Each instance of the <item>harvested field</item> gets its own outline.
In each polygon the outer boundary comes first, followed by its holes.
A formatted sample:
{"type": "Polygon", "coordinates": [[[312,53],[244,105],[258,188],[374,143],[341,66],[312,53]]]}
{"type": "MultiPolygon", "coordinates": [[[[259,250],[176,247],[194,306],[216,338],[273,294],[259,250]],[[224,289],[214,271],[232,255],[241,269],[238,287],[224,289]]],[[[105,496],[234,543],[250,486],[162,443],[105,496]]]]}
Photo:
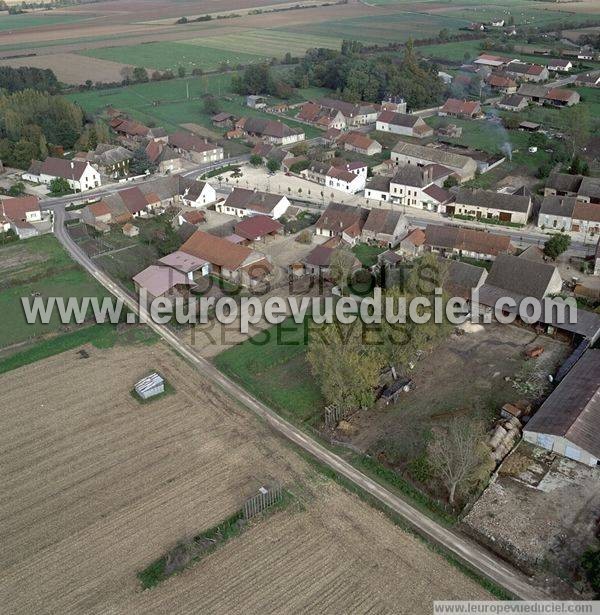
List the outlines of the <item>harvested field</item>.
{"type": "Polygon", "coordinates": [[[4,424],[0,438],[2,473],[0,578],[5,612],[115,613],[168,612],[188,613],[297,612],[304,609],[335,613],[369,609],[379,612],[430,613],[432,599],[485,599],[491,596],[415,538],[391,523],[388,519],[317,473],[248,413],[239,407],[161,344],[150,346],[118,346],[106,351],[87,346],[88,358],[83,358],[74,350],[0,376],[4,424]],[[195,566],[150,591],[141,593],[135,574],[181,539],[213,526],[233,512],[262,483],[278,480],[294,493],[299,504],[255,524],[195,566]],[[134,382],[150,370],[159,370],[174,387],[176,393],[142,407],[128,394],[134,382]],[[23,395],[23,382],[29,382],[26,400],[23,395]],[[73,386],[75,372],[80,386],[73,386]]]}
{"type": "MultiPolygon", "coordinates": [[[[51,55],[46,55],[23,58],[1,59],[0,65],[16,67],[24,65],[53,70],[59,80],[68,84],[81,84],[88,80],[106,82],[117,82],[123,80],[122,70],[128,65],[123,63],[66,53],[58,53],[51,55]]],[[[122,58],[128,58],[125,54],[122,58]]]]}

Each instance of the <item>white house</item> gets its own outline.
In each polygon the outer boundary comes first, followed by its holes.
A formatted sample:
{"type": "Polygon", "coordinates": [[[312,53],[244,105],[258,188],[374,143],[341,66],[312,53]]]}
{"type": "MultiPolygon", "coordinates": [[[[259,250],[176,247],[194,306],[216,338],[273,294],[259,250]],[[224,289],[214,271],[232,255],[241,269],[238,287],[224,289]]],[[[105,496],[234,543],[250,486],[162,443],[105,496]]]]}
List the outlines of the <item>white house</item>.
{"type": "Polygon", "coordinates": [[[183,204],[190,207],[202,207],[215,202],[217,198],[215,189],[207,182],[197,181],[193,181],[184,191],[181,197],[183,204]]]}
{"type": "Polygon", "coordinates": [[[557,59],[555,60],[550,60],[547,65],[548,71],[565,72],[569,72],[573,67],[573,63],[569,60],[557,59]]]}
{"type": "Polygon", "coordinates": [[[411,115],[384,110],[379,115],[376,122],[376,131],[386,132],[418,138],[426,138],[433,135],[433,129],[425,123],[425,121],[419,116],[411,115]]]}
{"type": "Polygon", "coordinates": [[[287,197],[269,193],[239,188],[235,188],[225,201],[221,202],[216,205],[216,212],[234,215],[240,218],[261,214],[269,216],[274,219],[277,219],[284,215],[290,205],[290,203],[287,197]]]}
{"type": "Polygon", "coordinates": [[[5,232],[12,229],[21,240],[38,234],[38,230],[31,224],[37,222],[42,222],[42,214],[40,209],[38,197],[34,196],[25,196],[21,197],[0,199],[0,232],[5,232]]]}
{"type": "Polygon", "coordinates": [[[28,171],[21,176],[24,180],[36,183],[50,184],[52,180],[59,178],[66,179],[72,191],[79,192],[89,190],[101,186],[101,177],[98,171],[91,165],[89,161],[78,161],[52,157],[48,157],[43,162],[34,160],[31,165],[28,171]]]}
{"type": "Polygon", "coordinates": [[[325,184],[327,187],[342,191],[348,194],[355,194],[365,189],[366,181],[366,174],[356,174],[344,168],[331,167],[328,171],[325,177],[325,184]]]}

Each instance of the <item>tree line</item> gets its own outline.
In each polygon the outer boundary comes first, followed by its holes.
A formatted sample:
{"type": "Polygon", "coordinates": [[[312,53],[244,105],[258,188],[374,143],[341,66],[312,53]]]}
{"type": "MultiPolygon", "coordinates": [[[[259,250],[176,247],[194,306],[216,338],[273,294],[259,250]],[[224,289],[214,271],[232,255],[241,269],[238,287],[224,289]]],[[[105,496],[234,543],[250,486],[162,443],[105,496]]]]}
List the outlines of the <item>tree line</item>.
{"type": "Polygon", "coordinates": [[[77,143],[84,130],[84,118],[82,110],[77,106],[64,98],[33,90],[24,90],[20,92],[0,95],[0,159],[7,165],[25,169],[29,167],[32,159],[44,159],[48,154],[48,146],[60,146],[70,149],[77,143]]]}

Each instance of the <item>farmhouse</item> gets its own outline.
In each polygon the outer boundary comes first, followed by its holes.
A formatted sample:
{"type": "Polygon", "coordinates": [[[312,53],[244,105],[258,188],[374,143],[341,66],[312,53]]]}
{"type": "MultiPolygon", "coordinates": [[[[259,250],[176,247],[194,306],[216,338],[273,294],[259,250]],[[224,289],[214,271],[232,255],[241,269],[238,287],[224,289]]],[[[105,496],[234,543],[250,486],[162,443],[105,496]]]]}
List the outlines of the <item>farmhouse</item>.
{"type": "Polygon", "coordinates": [[[400,240],[398,252],[409,257],[415,257],[422,253],[425,240],[425,232],[419,228],[414,228],[407,235],[400,240]]]}
{"type": "Polygon", "coordinates": [[[101,186],[101,178],[98,172],[89,162],[75,161],[60,158],[48,157],[43,162],[35,160],[32,163],[28,171],[22,175],[23,180],[49,185],[54,179],[61,178],[67,180],[70,187],[74,192],[79,192],[89,190],[101,186]]]}
{"type": "Polygon", "coordinates": [[[290,203],[287,197],[269,193],[239,188],[235,188],[224,202],[217,203],[216,211],[223,213],[234,215],[241,218],[258,214],[266,215],[276,220],[284,215],[290,205],[290,203]]]}
{"type": "Polygon", "coordinates": [[[506,73],[522,81],[538,83],[548,80],[549,76],[549,72],[547,68],[543,66],[535,64],[522,63],[517,61],[508,64],[508,66],[504,69],[506,73]]]}
{"type": "Polygon", "coordinates": [[[528,107],[528,102],[527,98],[518,94],[511,94],[503,97],[497,104],[498,108],[509,111],[518,112],[522,111],[528,107]]]}
{"type": "Polygon", "coordinates": [[[342,134],[338,140],[338,143],[343,144],[345,150],[352,151],[365,155],[370,156],[381,153],[382,147],[380,143],[372,139],[364,133],[352,131],[342,134]]]}
{"type": "Polygon", "coordinates": [[[322,107],[319,103],[310,101],[303,104],[297,116],[299,120],[312,124],[327,130],[332,129],[341,130],[345,130],[347,126],[346,118],[340,110],[331,108],[322,107]]]}
{"type": "Polygon", "coordinates": [[[507,75],[496,73],[491,73],[486,79],[486,84],[490,87],[492,91],[499,92],[505,94],[514,94],[517,90],[517,82],[507,75]]]}
{"type": "Polygon", "coordinates": [[[89,152],[85,160],[89,161],[105,174],[115,177],[126,174],[130,163],[133,157],[133,152],[121,146],[117,146],[110,144],[99,144],[93,152],[89,152]]]}
{"type": "Polygon", "coordinates": [[[530,196],[524,196],[477,189],[473,190],[461,189],[456,195],[455,203],[452,207],[448,206],[446,211],[455,215],[469,216],[477,219],[481,218],[496,219],[502,222],[526,224],[531,214],[532,200],[530,196]]]}
{"type": "Polygon", "coordinates": [[[272,270],[272,265],[264,255],[254,251],[247,247],[230,242],[223,238],[212,235],[203,231],[198,230],[181,246],[180,251],[196,257],[209,263],[211,272],[229,281],[250,287],[259,285],[269,277],[272,270]]]}
{"type": "Polygon", "coordinates": [[[573,63],[569,60],[559,59],[553,59],[548,62],[547,67],[549,71],[562,72],[566,73],[570,72],[573,67],[573,63]]]}
{"type": "Polygon", "coordinates": [[[152,193],[145,194],[139,187],[135,187],[127,188],[119,191],[116,195],[122,202],[132,218],[146,217],[155,210],[161,206],[161,200],[157,195],[152,193]]]}
{"type": "Polygon", "coordinates": [[[523,439],[540,447],[589,466],[597,466],[600,462],[600,430],[598,424],[600,416],[600,350],[590,350],[586,351],[526,425],[523,431],[523,439]]]}
{"type": "Polygon", "coordinates": [[[184,167],[185,161],[182,155],[178,150],[161,140],[150,140],[144,150],[149,161],[158,165],[158,171],[161,173],[173,173],[182,170],[184,167]]]}
{"type": "Polygon", "coordinates": [[[195,180],[196,181],[190,181],[189,183],[181,195],[181,200],[183,204],[189,207],[202,207],[215,202],[217,198],[215,189],[207,182],[195,180]]]}
{"type": "Polygon", "coordinates": [[[577,75],[575,80],[575,84],[579,86],[588,87],[600,87],[600,72],[596,72],[594,73],[588,73],[577,75]]]}
{"type": "Polygon", "coordinates": [[[214,144],[209,143],[207,140],[188,132],[180,131],[168,136],[168,144],[184,157],[197,164],[222,160],[224,156],[223,148],[214,144]]]}
{"type": "Polygon", "coordinates": [[[472,118],[480,116],[482,112],[481,109],[481,104],[477,101],[470,101],[451,98],[449,98],[440,109],[438,113],[441,116],[447,116],[463,118],[472,118]]]}
{"type": "Polygon", "coordinates": [[[425,123],[425,121],[419,116],[404,114],[391,111],[382,111],[379,115],[376,122],[376,130],[386,132],[417,138],[425,138],[433,136],[433,129],[425,123]]]}
{"type": "Polygon", "coordinates": [[[515,252],[509,236],[499,235],[477,230],[453,226],[427,225],[425,232],[425,247],[432,252],[438,252],[445,256],[452,256],[467,257],[482,260],[493,260],[500,254],[515,252]]]}
{"type": "Polygon", "coordinates": [[[433,164],[443,166],[448,168],[457,175],[460,181],[466,181],[473,178],[477,170],[477,164],[475,160],[469,156],[448,152],[439,148],[423,146],[402,141],[399,141],[393,149],[391,153],[391,160],[396,165],[414,165],[422,167],[433,164]]]}
{"type": "Polygon", "coordinates": [[[257,215],[246,217],[234,227],[235,233],[249,242],[262,241],[275,236],[281,233],[283,229],[283,225],[276,220],[268,216],[262,215],[257,215]]]}
{"type": "Polygon", "coordinates": [[[545,104],[558,107],[569,107],[579,103],[580,99],[579,93],[574,90],[563,89],[559,88],[549,88],[542,86],[530,84],[522,84],[518,90],[518,94],[524,97],[533,103],[542,105],[545,104]]]}
{"type": "Polygon", "coordinates": [[[291,127],[277,120],[270,120],[252,117],[246,118],[238,122],[238,126],[243,132],[249,136],[263,139],[268,142],[277,145],[286,145],[298,142],[305,139],[305,135],[303,131],[291,127]]]}
{"type": "Polygon", "coordinates": [[[190,288],[194,286],[194,282],[189,280],[187,276],[180,272],[169,267],[156,265],[151,265],[133,277],[134,286],[137,293],[144,291],[147,295],[147,302],[150,303],[160,297],[173,299],[177,297],[188,298],[190,288]]]}
{"type": "MultiPolygon", "coordinates": [[[[553,173],[548,179],[544,191],[545,197],[555,196],[568,197],[576,197],[576,202],[573,206],[574,211],[576,207],[579,214],[587,211],[592,217],[596,216],[595,212],[600,204],[600,180],[596,178],[560,173],[553,173]]],[[[547,213],[552,214],[549,209],[558,207],[558,203],[554,200],[544,200],[541,213],[547,213]],[[544,202],[547,206],[544,208],[544,202]]],[[[561,209],[566,212],[573,203],[572,201],[565,201],[565,205],[561,209]]],[[[544,220],[542,224],[546,224],[544,220]]]]}
{"type": "Polygon", "coordinates": [[[543,200],[538,219],[538,227],[555,229],[567,232],[582,232],[595,234],[600,233],[600,203],[586,202],[574,196],[546,196],[543,200]]]}
{"type": "Polygon", "coordinates": [[[110,229],[109,225],[112,221],[112,211],[106,202],[102,200],[88,205],[81,211],[81,219],[88,225],[101,232],[106,232],[110,229]]]}
{"type": "Polygon", "coordinates": [[[368,103],[353,104],[345,101],[329,98],[323,98],[316,102],[321,108],[330,112],[339,112],[343,115],[347,127],[352,127],[368,125],[376,122],[379,109],[375,105],[368,103]]]}
{"type": "Polygon", "coordinates": [[[38,231],[32,223],[38,222],[42,222],[42,214],[40,209],[38,196],[22,196],[24,197],[6,198],[0,199],[0,229],[4,232],[12,229],[21,240],[27,238],[37,235],[38,231]]]}
{"type": "Polygon", "coordinates": [[[332,237],[340,237],[350,245],[354,245],[360,236],[369,213],[369,210],[354,206],[331,202],[315,224],[315,231],[317,236],[332,237]]]}
{"type": "Polygon", "coordinates": [[[167,133],[162,127],[151,128],[140,123],[126,118],[118,117],[109,122],[110,127],[128,143],[139,143],[146,140],[153,139],[159,139],[167,142],[167,133]]]}
{"type": "Polygon", "coordinates": [[[389,248],[394,248],[399,243],[400,239],[406,232],[408,228],[408,222],[405,216],[400,212],[387,209],[375,208],[370,210],[362,230],[361,239],[368,243],[372,243],[389,248]]]}

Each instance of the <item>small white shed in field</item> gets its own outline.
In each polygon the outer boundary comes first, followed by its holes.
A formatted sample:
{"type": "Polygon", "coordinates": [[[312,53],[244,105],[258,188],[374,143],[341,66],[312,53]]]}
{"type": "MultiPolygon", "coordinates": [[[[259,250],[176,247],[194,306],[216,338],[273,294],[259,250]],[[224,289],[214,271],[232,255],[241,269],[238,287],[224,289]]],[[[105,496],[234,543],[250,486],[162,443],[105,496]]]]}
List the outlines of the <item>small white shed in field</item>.
{"type": "Polygon", "coordinates": [[[143,399],[148,399],[165,392],[165,386],[164,379],[157,373],[153,373],[139,381],[135,386],[136,393],[143,399]]]}

